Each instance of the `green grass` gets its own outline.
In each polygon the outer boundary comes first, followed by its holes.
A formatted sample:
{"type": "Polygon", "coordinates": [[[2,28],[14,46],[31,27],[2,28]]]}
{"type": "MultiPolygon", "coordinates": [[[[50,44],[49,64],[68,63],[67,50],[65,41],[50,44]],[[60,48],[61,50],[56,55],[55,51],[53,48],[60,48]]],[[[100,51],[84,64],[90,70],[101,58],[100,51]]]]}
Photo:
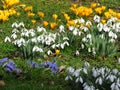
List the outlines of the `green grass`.
{"type": "MultiPolygon", "coordinates": [[[[27,76],[27,78],[23,76],[22,78],[18,78],[16,79],[13,74],[13,76],[7,75],[3,77],[4,82],[5,80],[6,86],[4,87],[0,87],[0,90],[64,90],[66,89],[71,90],[71,89],[67,82],[64,81],[65,77],[64,72],[55,76],[50,76],[49,71],[44,72],[46,73],[41,73],[41,69],[40,71],[34,71],[29,75],[24,75],[27,76]],[[54,84],[51,84],[50,80],[54,82],[54,84]],[[30,78],[28,78],[29,76],[30,76],[30,78]]],[[[100,57],[92,57],[89,55],[83,54],[81,51],[79,56],[74,56],[74,53],[72,47],[70,47],[63,50],[62,50],[60,55],[57,58],[56,56],[58,66],[64,65],[67,66],[73,66],[78,68],[82,66],[84,62],[85,61],[86,61],[90,62],[91,66],[99,66],[97,67],[103,66],[107,66],[111,68],[118,68],[120,71],[120,66],[117,62],[118,57],[120,57],[120,55],[118,52],[117,58],[112,57],[112,58],[110,57],[104,60],[100,57]]],[[[14,58],[14,54],[17,52],[17,48],[13,47],[15,46],[8,43],[4,43],[4,38],[9,35],[10,35],[11,29],[11,24],[16,21],[17,22],[21,21],[25,22],[28,27],[37,27],[30,24],[30,20],[28,18],[24,18],[26,17],[26,13],[21,10],[21,15],[20,17],[14,16],[10,17],[9,21],[4,23],[0,22],[0,30],[2,30],[2,32],[0,32],[0,58],[7,57],[11,58],[11,59],[16,59],[16,61],[19,65],[17,66],[21,67],[23,64],[23,69],[25,69],[24,65],[24,61],[22,57],[16,57],[14,58]]],[[[28,5],[32,5],[34,10],[32,11],[35,13],[37,13],[39,11],[43,11],[45,14],[45,20],[52,21],[51,15],[55,13],[58,14],[59,18],[63,18],[63,16],[61,16],[61,12],[66,11],[64,12],[70,13],[68,9],[68,8],[70,5],[70,0],[30,0],[21,0],[21,2],[26,4],[28,5]]],[[[108,0],[99,0],[102,4],[114,9],[118,11],[120,11],[120,1],[118,0],[114,0],[110,1],[108,0]]],[[[34,18],[40,21],[36,24],[39,25],[40,25],[41,20],[37,17],[34,18]]],[[[82,1],[83,4],[88,4],[87,2],[91,0],[86,0],[86,2],[82,1]]],[[[55,58],[52,56],[48,58],[50,58],[50,62],[51,61],[55,58]]],[[[95,0],[94,0],[95,2],[97,1],[95,0]]],[[[89,4],[91,3],[90,1],[89,4]]]]}

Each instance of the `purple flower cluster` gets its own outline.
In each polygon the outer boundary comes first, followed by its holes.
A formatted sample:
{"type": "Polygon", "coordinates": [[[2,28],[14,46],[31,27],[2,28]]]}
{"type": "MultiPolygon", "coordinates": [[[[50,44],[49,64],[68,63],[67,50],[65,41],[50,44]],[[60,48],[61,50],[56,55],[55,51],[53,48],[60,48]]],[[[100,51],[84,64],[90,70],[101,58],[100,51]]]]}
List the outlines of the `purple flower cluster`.
{"type": "Polygon", "coordinates": [[[33,60],[33,62],[29,60],[28,59],[28,63],[31,67],[36,68],[50,68],[52,72],[53,74],[54,72],[54,74],[58,72],[59,69],[56,63],[56,60],[55,60],[52,62],[43,62],[39,65],[35,62],[33,60]]]}
{"type": "Polygon", "coordinates": [[[14,64],[13,60],[9,60],[8,58],[4,58],[0,60],[0,67],[2,67],[6,72],[10,72],[21,73],[22,71],[16,67],[15,62],[14,64]]]}
{"type": "MultiPolygon", "coordinates": [[[[56,63],[56,60],[55,60],[52,62],[44,62],[40,64],[37,64],[36,62],[28,60],[28,62],[27,62],[30,67],[35,68],[41,68],[39,69],[44,68],[50,68],[52,72],[53,73],[55,73],[53,74],[57,73],[59,68],[58,67],[56,63]]],[[[3,67],[1,68],[7,72],[11,72],[20,73],[23,71],[20,69],[18,69],[13,60],[9,60],[8,58],[4,58],[0,60],[0,67],[3,67]]]]}

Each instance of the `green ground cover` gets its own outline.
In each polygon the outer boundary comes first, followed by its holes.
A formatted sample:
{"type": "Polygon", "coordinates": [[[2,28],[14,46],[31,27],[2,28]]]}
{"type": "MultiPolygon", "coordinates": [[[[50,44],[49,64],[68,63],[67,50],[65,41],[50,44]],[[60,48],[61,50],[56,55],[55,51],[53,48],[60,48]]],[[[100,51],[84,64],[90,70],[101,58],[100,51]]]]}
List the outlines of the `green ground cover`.
{"type": "MultiPolygon", "coordinates": [[[[103,55],[103,53],[99,51],[98,55],[92,55],[87,52],[87,49],[83,50],[80,49],[79,55],[76,54],[76,50],[78,49],[79,38],[71,35],[72,33],[69,34],[67,24],[66,26],[67,22],[64,17],[63,12],[68,14],[70,16],[71,20],[76,18],[75,14],[69,9],[72,5],[74,3],[76,3],[81,6],[82,5],[88,7],[89,7],[92,2],[93,2],[97,3],[101,5],[105,5],[108,9],[110,8],[116,11],[116,12],[120,12],[120,1],[118,0],[111,0],[111,2],[108,1],[110,0],[94,0],[92,1],[88,0],[84,0],[76,2],[73,0],[20,0],[20,4],[24,4],[27,6],[32,6],[33,8],[32,13],[36,13],[34,17],[27,17],[27,12],[26,12],[20,7],[16,5],[16,7],[20,13],[20,16],[15,15],[11,16],[7,22],[0,22],[0,59],[7,57],[10,59],[14,60],[14,61],[17,65],[18,68],[22,68],[24,72],[17,75],[13,73],[7,73],[2,71],[3,68],[0,68],[0,79],[5,82],[5,86],[1,87],[0,86],[0,90],[51,90],[66,90],[64,89],[73,90],[77,88],[72,86],[76,84],[64,80],[66,76],[67,70],[66,72],[67,67],[71,66],[77,68],[78,68],[82,67],[85,61],[89,62],[91,64],[91,68],[95,66],[99,67],[106,66],[112,69],[116,68],[120,71],[120,65],[118,62],[118,60],[120,56],[119,50],[112,56],[113,53],[107,56],[108,55],[103,55]],[[53,48],[53,54],[51,55],[47,55],[46,53],[41,55],[35,53],[36,57],[24,57],[24,53],[20,51],[20,49],[13,44],[8,42],[6,44],[4,41],[6,36],[10,36],[13,29],[11,26],[14,22],[24,22],[26,28],[28,29],[32,28],[36,30],[37,26],[43,26],[42,22],[46,20],[50,23],[53,22],[57,22],[58,26],[61,24],[65,24],[65,31],[68,32],[67,35],[71,39],[70,46],[64,49],[56,48],[61,51],[59,52],[61,53],[56,54],[56,49],[54,50],[53,48]],[[43,69],[38,69],[30,68],[26,66],[28,59],[30,59],[40,64],[41,62],[50,61],[52,62],[55,58],[57,63],[58,67],[62,66],[66,66],[65,67],[62,72],[59,72],[55,74],[52,74],[50,69],[47,68],[43,69]],[[37,14],[41,10],[44,14],[44,19],[39,17],[37,14]],[[53,13],[58,15],[58,20],[54,20],[52,17],[53,13]],[[31,23],[31,20],[36,20],[36,23],[34,24],[31,23]]],[[[49,32],[58,32],[58,31],[59,26],[52,30],[51,31],[50,26],[47,26],[46,29],[49,32]]],[[[119,39],[117,44],[119,48],[119,39]]],[[[3,9],[1,5],[0,5],[0,9],[3,9]]],[[[32,56],[32,54],[31,54],[27,56],[32,56]]],[[[113,51],[107,51],[109,52],[107,53],[111,52],[113,51]]],[[[1,1],[0,4],[1,4],[3,3],[1,1]]],[[[47,50],[50,47],[48,46],[47,50]]],[[[118,36],[119,38],[119,34],[118,32],[118,36]]],[[[100,51],[102,50],[100,47],[100,51]]],[[[93,26],[92,31],[94,28],[93,26]]],[[[61,38],[62,37],[58,38],[61,39],[61,38]]],[[[41,46],[44,47],[46,46],[41,46]]]]}

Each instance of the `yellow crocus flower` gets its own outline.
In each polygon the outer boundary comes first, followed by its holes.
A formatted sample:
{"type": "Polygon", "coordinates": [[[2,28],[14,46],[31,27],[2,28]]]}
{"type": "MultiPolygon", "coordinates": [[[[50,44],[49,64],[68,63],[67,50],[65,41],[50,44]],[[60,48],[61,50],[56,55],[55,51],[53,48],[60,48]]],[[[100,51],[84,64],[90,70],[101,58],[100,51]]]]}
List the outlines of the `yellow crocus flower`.
{"type": "Polygon", "coordinates": [[[92,3],[91,6],[92,10],[93,9],[95,8],[97,4],[96,3],[92,3]]]}
{"type": "Polygon", "coordinates": [[[107,19],[111,17],[111,14],[109,12],[105,12],[104,14],[107,19]]]}
{"type": "Polygon", "coordinates": [[[58,17],[58,15],[57,14],[53,14],[52,16],[55,21],[58,17]]]}
{"type": "Polygon", "coordinates": [[[101,20],[102,24],[106,24],[106,20],[104,19],[101,20]]]}
{"type": "Polygon", "coordinates": [[[58,25],[54,22],[52,23],[50,23],[50,28],[53,29],[58,25]]]}
{"type": "Polygon", "coordinates": [[[32,6],[28,6],[23,9],[27,12],[30,11],[32,11],[33,7],[32,6]]]}
{"type": "Polygon", "coordinates": [[[56,49],[55,52],[56,55],[59,55],[60,54],[60,50],[56,49]]]}
{"type": "Polygon", "coordinates": [[[47,21],[43,21],[43,25],[46,27],[48,24],[48,22],[47,21]]]}
{"type": "Polygon", "coordinates": [[[38,12],[38,16],[43,18],[44,17],[44,13],[42,12],[38,12]]]}
{"type": "Polygon", "coordinates": [[[31,20],[32,24],[34,25],[36,22],[36,20],[31,20]]]}
{"type": "Polygon", "coordinates": [[[34,17],[35,15],[35,14],[30,12],[26,15],[29,17],[34,17]]]}

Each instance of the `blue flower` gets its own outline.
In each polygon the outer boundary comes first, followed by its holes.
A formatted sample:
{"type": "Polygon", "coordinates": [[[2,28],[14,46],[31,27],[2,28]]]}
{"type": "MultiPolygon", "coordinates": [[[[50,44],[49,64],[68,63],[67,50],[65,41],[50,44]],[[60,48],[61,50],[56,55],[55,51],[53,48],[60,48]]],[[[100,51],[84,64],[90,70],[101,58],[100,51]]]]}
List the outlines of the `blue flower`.
{"type": "Polygon", "coordinates": [[[38,68],[38,64],[35,62],[31,62],[33,61],[28,60],[28,65],[32,66],[34,68],[38,68]]]}
{"type": "Polygon", "coordinates": [[[17,73],[19,72],[23,72],[21,70],[17,68],[13,60],[9,60],[8,58],[2,58],[4,59],[0,60],[0,66],[3,66],[3,70],[5,70],[7,72],[12,72],[13,71],[17,73]],[[5,64],[4,65],[4,63],[5,63],[5,64]]]}
{"type": "Polygon", "coordinates": [[[0,60],[0,66],[4,65],[2,64],[8,61],[8,58],[2,58],[4,59],[0,60]]]}
{"type": "Polygon", "coordinates": [[[7,67],[6,67],[3,69],[7,72],[11,72],[11,69],[7,67]]]}
{"type": "Polygon", "coordinates": [[[13,61],[11,61],[7,63],[6,66],[8,68],[12,70],[12,71],[16,69],[16,67],[13,61]]]}
{"type": "Polygon", "coordinates": [[[52,71],[52,73],[57,73],[59,68],[58,67],[56,63],[56,60],[52,61],[54,62],[44,62],[39,66],[42,68],[48,68],[49,67],[52,71]]]}
{"type": "Polygon", "coordinates": [[[57,73],[58,71],[58,67],[56,63],[57,62],[53,62],[51,68],[51,69],[53,73],[57,73]]]}
{"type": "Polygon", "coordinates": [[[48,66],[47,62],[43,62],[42,64],[41,62],[40,68],[44,68],[48,67],[48,66]]]}

